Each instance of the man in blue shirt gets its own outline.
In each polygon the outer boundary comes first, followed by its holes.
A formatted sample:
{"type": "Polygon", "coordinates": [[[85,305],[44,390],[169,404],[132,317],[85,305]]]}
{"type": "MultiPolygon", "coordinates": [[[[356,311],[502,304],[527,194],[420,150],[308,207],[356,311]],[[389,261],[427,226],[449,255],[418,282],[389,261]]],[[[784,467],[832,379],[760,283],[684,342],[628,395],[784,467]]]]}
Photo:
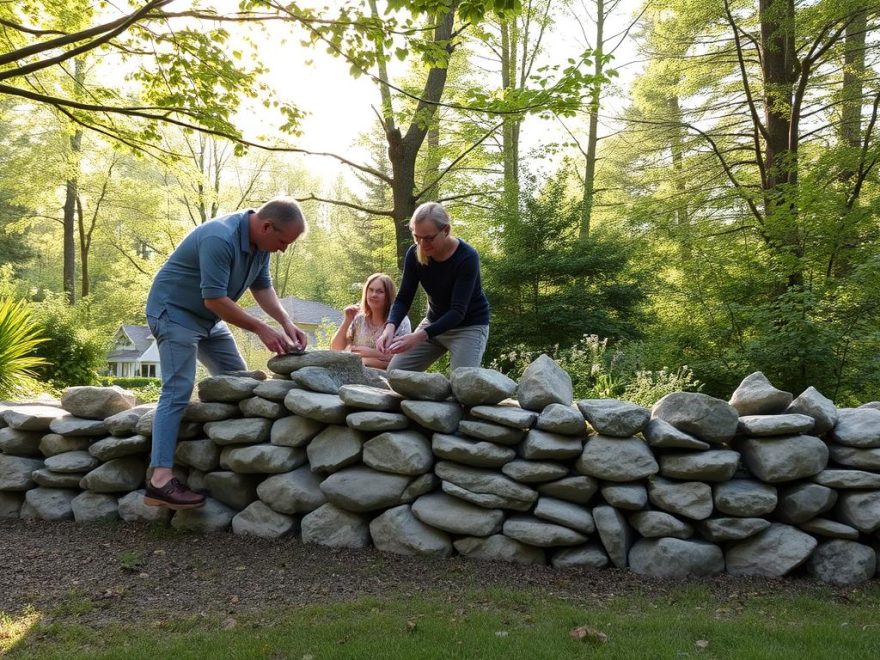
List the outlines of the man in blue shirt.
{"type": "Polygon", "coordinates": [[[283,252],[305,232],[306,224],[301,209],[292,198],[275,198],[256,211],[248,210],[217,218],[199,226],[188,234],[156,275],[147,300],[146,317],[160,354],[162,389],[153,422],[152,436],[151,473],[146,485],[145,504],[178,510],[201,507],[206,497],[185,487],[172,473],[179,426],[193,390],[197,357],[213,375],[247,369],[226,323],[230,323],[256,334],[269,350],[279,354],[302,350],[307,342],[306,336],[287,316],[272,285],[268,270],[270,253],[283,252]],[[281,326],[280,331],[248,313],[235,302],[249,289],[260,307],[281,326]]]}

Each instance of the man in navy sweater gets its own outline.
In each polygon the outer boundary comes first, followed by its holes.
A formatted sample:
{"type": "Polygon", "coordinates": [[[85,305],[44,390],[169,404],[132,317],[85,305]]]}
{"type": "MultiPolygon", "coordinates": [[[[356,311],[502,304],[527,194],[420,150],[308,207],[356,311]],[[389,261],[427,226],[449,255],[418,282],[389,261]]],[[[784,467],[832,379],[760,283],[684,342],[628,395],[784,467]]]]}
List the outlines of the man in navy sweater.
{"type": "Polygon", "coordinates": [[[481,286],[479,256],[474,248],[451,234],[450,218],[443,205],[429,201],[416,209],[410,222],[410,228],[415,243],[406,254],[401,284],[386,325],[375,345],[379,351],[394,354],[387,368],[422,372],[449,350],[451,370],[464,366],[479,367],[486,347],[489,329],[489,305],[481,286]],[[419,284],[424,288],[428,298],[427,316],[412,333],[394,337],[396,328],[408,312],[419,284]]]}

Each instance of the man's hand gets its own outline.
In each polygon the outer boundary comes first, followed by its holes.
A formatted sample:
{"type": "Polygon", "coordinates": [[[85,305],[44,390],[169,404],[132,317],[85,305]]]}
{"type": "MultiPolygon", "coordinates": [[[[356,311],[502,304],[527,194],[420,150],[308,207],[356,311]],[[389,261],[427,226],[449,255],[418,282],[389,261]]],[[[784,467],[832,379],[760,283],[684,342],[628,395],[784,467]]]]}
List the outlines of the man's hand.
{"type": "Polygon", "coordinates": [[[279,331],[266,324],[265,324],[256,331],[257,335],[266,347],[271,351],[277,354],[282,354],[292,352],[298,348],[290,337],[285,332],[279,331]]]}
{"type": "Polygon", "coordinates": [[[288,319],[281,324],[287,336],[293,345],[291,350],[296,351],[300,351],[305,349],[308,343],[308,336],[291,321],[288,319]]]}
{"type": "Polygon", "coordinates": [[[393,339],[386,351],[395,354],[402,353],[427,340],[429,335],[423,330],[418,330],[417,332],[405,334],[393,339]]]}

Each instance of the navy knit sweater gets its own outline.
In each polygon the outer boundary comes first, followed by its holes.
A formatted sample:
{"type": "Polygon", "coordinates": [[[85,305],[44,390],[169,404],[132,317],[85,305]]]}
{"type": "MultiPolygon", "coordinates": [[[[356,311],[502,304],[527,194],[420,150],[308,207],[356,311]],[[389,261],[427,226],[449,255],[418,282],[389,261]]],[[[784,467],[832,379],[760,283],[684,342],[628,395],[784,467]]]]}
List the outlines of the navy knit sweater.
{"type": "Polygon", "coordinates": [[[410,308],[418,285],[422,285],[428,297],[427,317],[430,323],[425,329],[430,338],[454,328],[489,324],[489,304],[481,286],[478,252],[473,247],[459,239],[459,245],[450,257],[443,262],[430,259],[427,265],[419,264],[416,255],[416,245],[410,247],[405,258],[403,275],[399,291],[390,312],[388,321],[397,327],[410,308]]]}

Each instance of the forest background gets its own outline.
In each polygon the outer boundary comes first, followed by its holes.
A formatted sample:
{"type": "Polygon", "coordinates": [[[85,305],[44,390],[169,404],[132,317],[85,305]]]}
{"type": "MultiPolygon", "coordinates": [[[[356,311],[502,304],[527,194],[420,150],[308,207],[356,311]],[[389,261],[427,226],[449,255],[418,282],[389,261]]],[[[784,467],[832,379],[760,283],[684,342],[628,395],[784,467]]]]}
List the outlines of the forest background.
{"type": "MultiPolygon", "coordinates": [[[[880,130],[880,7],[868,0],[348,0],[330,3],[200,0],[0,0],[0,302],[0,382],[9,394],[96,382],[110,338],[120,323],[144,324],[144,304],[152,276],[189,229],[212,218],[287,193],[301,200],[311,225],[309,235],[271,263],[277,292],[342,307],[357,300],[363,280],[377,270],[399,278],[402,256],[411,243],[407,222],[417,204],[438,199],[451,210],[456,233],[481,251],[483,283],[493,309],[486,364],[516,376],[539,352],[547,352],[572,373],[578,396],[615,396],[649,404],[670,390],[695,389],[726,398],[744,375],[760,369],[779,387],[798,393],[811,384],[842,405],[880,398],[880,130]],[[36,380],[9,377],[12,363],[30,367],[36,380]],[[314,102],[329,94],[336,113],[314,102]]],[[[255,343],[239,336],[250,366],[262,367],[266,356],[255,343]]]]}

